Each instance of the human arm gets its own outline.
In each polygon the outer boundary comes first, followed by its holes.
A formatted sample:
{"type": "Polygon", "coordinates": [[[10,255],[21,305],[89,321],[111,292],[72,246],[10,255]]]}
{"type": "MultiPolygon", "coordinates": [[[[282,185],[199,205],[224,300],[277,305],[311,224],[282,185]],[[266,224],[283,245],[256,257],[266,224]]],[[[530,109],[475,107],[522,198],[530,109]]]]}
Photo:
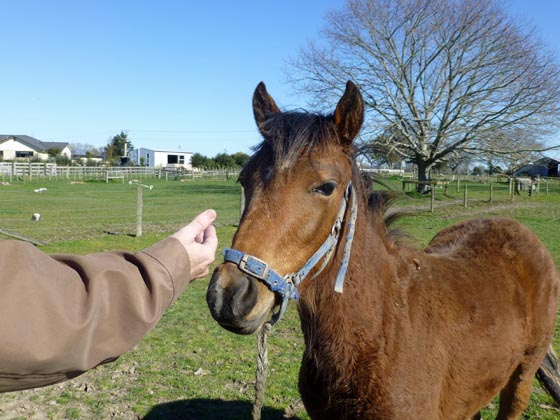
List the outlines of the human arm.
{"type": "Polygon", "coordinates": [[[198,216],[189,224],[170,237],[138,253],[121,252],[101,253],[81,256],[71,255],[48,255],[26,243],[7,240],[0,241],[0,392],[43,386],[74,377],[102,363],[113,360],[137,344],[143,336],[155,326],[168,306],[181,294],[190,281],[205,274],[214,258],[217,241],[212,223],[216,212],[208,211],[198,216]]]}

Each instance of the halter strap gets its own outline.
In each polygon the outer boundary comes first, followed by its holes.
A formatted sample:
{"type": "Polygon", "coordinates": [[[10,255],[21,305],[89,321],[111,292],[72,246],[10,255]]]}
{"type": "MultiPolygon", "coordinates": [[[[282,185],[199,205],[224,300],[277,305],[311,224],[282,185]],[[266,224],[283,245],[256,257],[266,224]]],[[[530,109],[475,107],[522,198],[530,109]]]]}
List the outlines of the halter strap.
{"type": "Polygon", "coordinates": [[[299,299],[299,294],[297,287],[319,263],[322,258],[323,263],[311,279],[313,279],[321,273],[333,255],[345,216],[349,199],[351,198],[350,220],[349,220],[342,262],[336,277],[334,291],[342,294],[344,281],[349,261],[357,214],[357,203],[351,182],[349,182],[339,210],[329,236],[316,251],[298,271],[282,276],[276,272],[265,262],[258,258],[231,248],[225,248],[223,252],[225,262],[233,262],[240,270],[265,283],[271,291],[280,294],[282,303],[279,311],[272,315],[271,324],[276,323],[283,315],[287,308],[287,304],[290,299],[299,299]]]}

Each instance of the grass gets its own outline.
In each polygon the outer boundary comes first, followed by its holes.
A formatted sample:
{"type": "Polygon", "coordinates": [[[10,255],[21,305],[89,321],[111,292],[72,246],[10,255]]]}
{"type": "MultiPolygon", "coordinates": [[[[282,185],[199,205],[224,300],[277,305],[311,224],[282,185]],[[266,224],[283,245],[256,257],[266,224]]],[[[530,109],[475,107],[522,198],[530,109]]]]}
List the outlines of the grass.
{"type": "MultiPolygon", "coordinates": [[[[194,282],[164,315],[158,326],[135,348],[113,363],[102,366],[69,382],[41,389],[0,395],[0,418],[12,418],[93,419],[139,419],[149,420],[200,419],[249,419],[254,396],[256,337],[234,335],[222,329],[211,318],[205,300],[208,278],[194,282]]],[[[156,187],[144,191],[144,235],[138,239],[132,235],[135,231],[136,188],[118,183],[99,183],[72,184],[56,181],[22,185],[0,186],[0,228],[13,230],[49,242],[40,248],[49,253],[70,252],[79,254],[117,249],[140,250],[163,238],[204,208],[213,207],[218,211],[217,231],[220,243],[216,265],[221,262],[221,249],[231,244],[239,214],[239,186],[231,181],[172,181],[144,180],[156,187]],[[27,216],[38,211],[43,215],[40,222],[31,222],[27,216]],[[46,187],[46,193],[34,193],[33,188],[46,187]]],[[[486,192],[473,185],[468,188],[472,192],[467,209],[463,207],[462,198],[448,191],[448,198],[438,191],[434,213],[428,213],[430,197],[411,194],[400,199],[395,205],[404,209],[419,209],[399,222],[399,226],[416,238],[421,248],[442,228],[465,218],[485,216],[508,216],[519,220],[537,233],[560,265],[560,236],[558,232],[560,213],[560,194],[540,195],[537,200],[521,195],[514,200],[498,196],[494,204],[489,206],[486,192]]],[[[286,419],[309,419],[299,402],[297,379],[303,343],[295,305],[291,304],[285,316],[269,338],[270,374],[267,383],[264,419],[286,419]]],[[[560,416],[552,400],[536,385],[525,418],[552,420],[560,416]]],[[[497,402],[484,411],[485,419],[495,416],[497,402]]],[[[555,337],[555,349],[560,352],[560,330],[555,337]]],[[[391,180],[398,190],[399,180],[391,180]]]]}

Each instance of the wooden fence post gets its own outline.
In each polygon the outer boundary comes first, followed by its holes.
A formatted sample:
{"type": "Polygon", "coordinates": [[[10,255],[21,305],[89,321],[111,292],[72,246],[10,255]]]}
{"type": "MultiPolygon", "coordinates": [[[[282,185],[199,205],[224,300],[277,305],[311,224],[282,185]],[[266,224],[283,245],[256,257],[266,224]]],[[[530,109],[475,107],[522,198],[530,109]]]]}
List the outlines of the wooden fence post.
{"type": "Polygon", "coordinates": [[[493,184],[494,183],[490,182],[490,188],[489,199],[489,203],[492,204],[493,200],[493,184]]]}
{"type": "Polygon", "coordinates": [[[241,186],[240,206],[240,220],[245,208],[245,195],[243,186],[241,186]]]}
{"type": "Polygon", "coordinates": [[[136,237],[138,237],[142,236],[142,226],[143,196],[142,185],[138,184],[137,187],[137,210],[136,214],[137,218],[136,225],[136,237]]]}
{"type": "Polygon", "coordinates": [[[464,191],[464,207],[467,208],[468,198],[467,185],[465,182],[464,191]]]}
{"type": "Polygon", "coordinates": [[[431,198],[430,207],[430,211],[432,214],[434,210],[435,194],[435,188],[436,184],[431,184],[432,188],[431,189],[431,198]]]}
{"type": "Polygon", "coordinates": [[[509,192],[511,197],[511,201],[514,201],[515,190],[514,183],[514,179],[515,178],[511,177],[509,179],[509,192]]]}

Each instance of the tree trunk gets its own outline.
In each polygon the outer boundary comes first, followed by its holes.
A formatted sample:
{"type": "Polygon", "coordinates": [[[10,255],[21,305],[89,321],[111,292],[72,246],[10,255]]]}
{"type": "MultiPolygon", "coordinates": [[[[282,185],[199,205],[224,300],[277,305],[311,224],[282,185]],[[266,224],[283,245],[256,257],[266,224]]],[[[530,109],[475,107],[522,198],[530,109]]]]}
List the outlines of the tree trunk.
{"type": "Polygon", "coordinates": [[[423,194],[430,192],[431,188],[426,182],[429,181],[429,166],[426,162],[422,161],[416,162],[418,170],[418,179],[419,183],[417,186],[417,192],[423,194]]]}

